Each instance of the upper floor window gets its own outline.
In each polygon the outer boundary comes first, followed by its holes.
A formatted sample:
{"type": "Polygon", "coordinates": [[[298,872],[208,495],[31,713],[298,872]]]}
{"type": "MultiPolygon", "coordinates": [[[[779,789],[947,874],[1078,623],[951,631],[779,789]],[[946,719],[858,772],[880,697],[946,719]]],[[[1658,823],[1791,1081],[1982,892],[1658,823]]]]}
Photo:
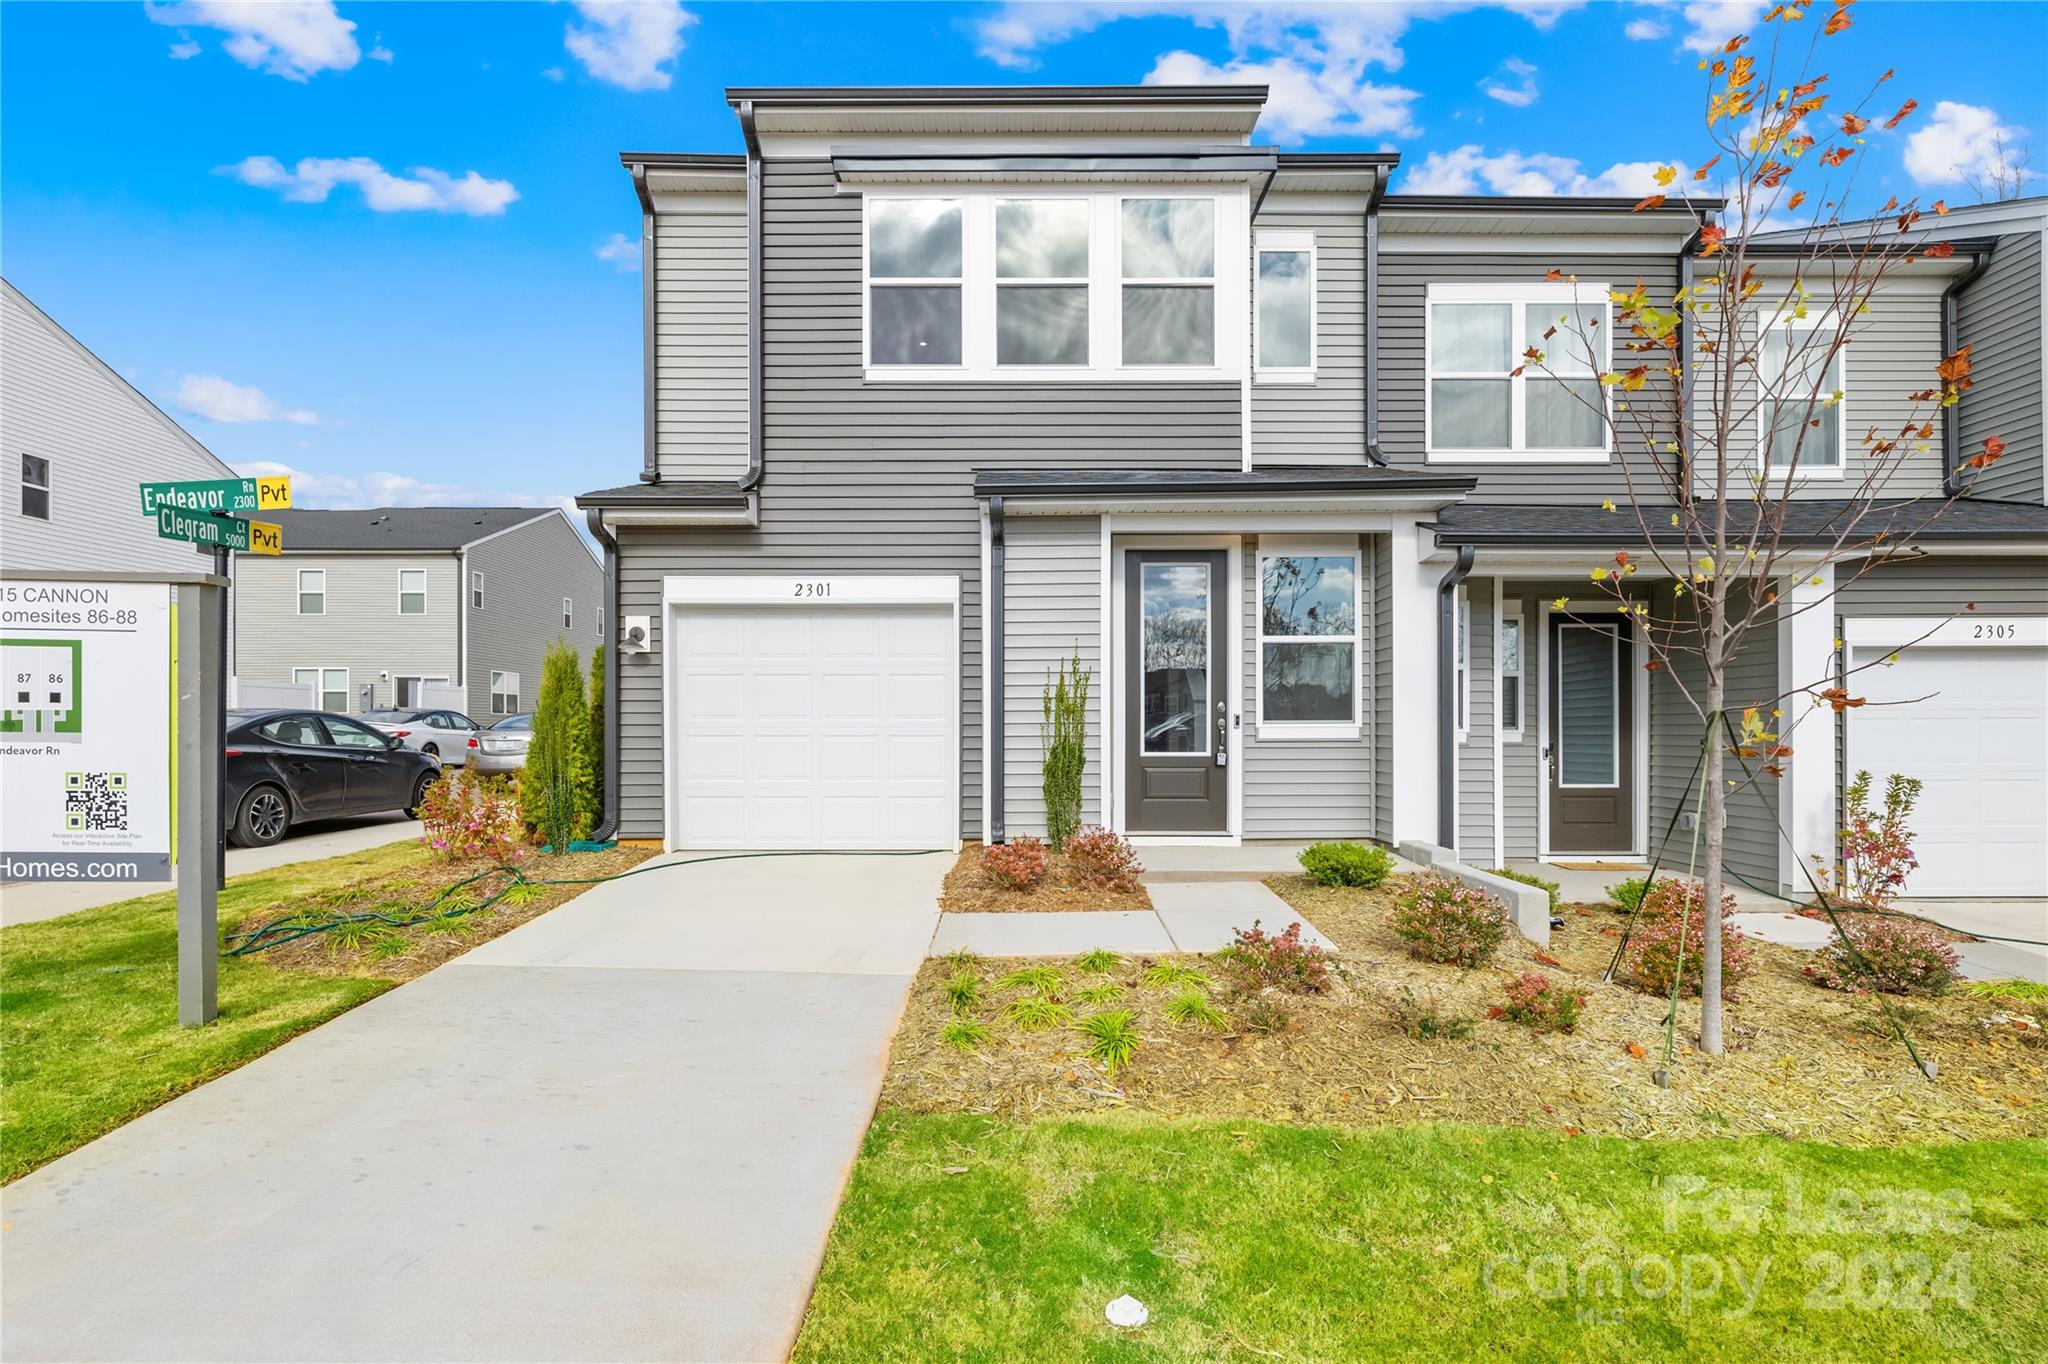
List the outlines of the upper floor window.
{"type": "Polygon", "coordinates": [[[1802,475],[1835,479],[1842,475],[1844,462],[1841,394],[1845,391],[1844,349],[1833,318],[1814,315],[1807,318],[1788,318],[1762,332],[1757,358],[1762,418],[1770,426],[1767,444],[1768,473],[1781,476],[1796,469],[1802,475]]]}
{"type": "Polygon", "coordinates": [[[472,572],[470,586],[471,608],[481,608],[484,603],[484,575],[480,572],[472,572]]]}
{"type": "Polygon", "coordinates": [[[566,631],[573,629],[573,602],[571,598],[565,596],[562,600],[562,628],[566,631]]]}
{"type": "Polygon", "coordinates": [[[1602,284],[1430,285],[1426,328],[1428,456],[1435,461],[1605,462],[1608,457],[1607,397],[1597,375],[1609,368],[1607,288],[1602,284]]]}
{"type": "Polygon", "coordinates": [[[1259,559],[1260,613],[1258,632],[1258,712],[1262,736],[1356,738],[1359,719],[1359,561],[1354,542],[1277,547],[1271,540],[1262,540],[1259,559]]]}
{"type": "Polygon", "coordinates": [[[426,611],[426,574],[424,570],[399,570],[399,614],[404,615],[424,615],[426,611]]]}
{"type": "Polygon", "coordinates": [[[302,569],[297,571],[297,606],[299,615],[325,615],[325,570],[302,569]]]}
{"type": "Polygon", "coordinates": [[[51,520],[51,480],[49,460],[24,453],[21,456],[21,515],[46,520],[51,520]]]}
{"type": "Polygon", "coordinates": [[[1316,363],[1315,322],[1315,249],[1312,231],[1262,231],[1257,238],[1256,291],[1255,374],[1260,382],[1314,382],[1316,363]]]}
{"type": "Polygon", "coordinates": [[[996,356],[998,365],[1047,365],[1086,366],[1089,359],[1090,204],[1085,198],[999,200],[995,203],[996,356]]]}
{"type": "Polygon", "coordinates": [[[1216,202],[1208,198],[1133,198],[1122,201],[1120,217],[1120,254],[1122,309],[1122,360],[1126,366],[1213,366],[1216,353],[1216,202]]]}
{"type": "Polygon", "coordinates": [[[869,362],[879,365],[960,365],[962,358],[964,259],[962,202],[942,199],[871,199],[868,214],[869,362]]]}

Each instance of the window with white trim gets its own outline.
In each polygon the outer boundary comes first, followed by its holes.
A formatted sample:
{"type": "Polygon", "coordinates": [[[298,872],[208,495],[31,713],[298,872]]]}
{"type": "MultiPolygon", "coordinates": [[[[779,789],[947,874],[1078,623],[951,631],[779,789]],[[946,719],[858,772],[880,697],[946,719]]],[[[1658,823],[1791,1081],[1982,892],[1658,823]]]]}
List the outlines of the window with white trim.
{"type": "Polygon", "coordinates": [[[422,570],[400,570],[398,575],[399,583],[399,615],[426,615],[426,572],[422,570]]]}
{"type": "Polygon", "coordinates": [[[1545,284],[1514,285],[1440,284],[1429,287],[1426,329],[1428,458],[1438,462],[1606,462],[1609,453],[1608,398],[1598,376],[1609,368],[1609,309],[1606,285],[1545,284]]]}
{"type": "Polygon", "coordinates": [[[520,677],[518,672],[491,670],[489,674],[491,713],[495,715],[507,715],[519,713],[520,708],[520,677]]]}
{"type": "Polygon", "coordinates": [[[1260,595],[1257,646],[1258,718],[1262,737],[1356,737],[1359,720],[1359,556],[1353,544],[1278,544],[1262,542],[1258,558],[1260,595]]]}
{"type": "Polygon", "coordinates": [[[1213,198],[1127,197],[1119,206],[1122,363],[1126,366],[1214,366],[1216,353],[1216,202],[1213,198]]]}
{"type": "Polygon", "coordinates": [[[1258,232],[1255,267],[1255,380],[1263,383],[1314,382],[1316,367],[1316,260],[1314,234],[1308,230],[1267,231],[1258,232]]]}
{"type": "Polygon", "coordinates": [[[566,631],[573,630],[573,602],[571,598],[565,596],[562,600],[562,628],[566,631]]]}
{"type": "Polygon", "coordinates": [[[21,456],[21,515],[47,521],[52,518],[50,464],[48,459],[31,455],[24,452],[21,456]]]}
{"type": "Polygon", "coordinates": [[[1470,730],[1470,627],[1471,613],[1468,587],[1460,586],[1456,592],[1454,602],[1454,696],[1456,737],[1460,743],[1468,739],[1470,730]]]}
{"type": "Polygon", "coordinates": [[[481,608],[484,603],[484,575],[480,572],[472,572],[471,577],[470,588],[472,608],[481,608]]]}
{"type": "Polygon", "coordinates": [[[1832,316],[1787,317],[1762,332],[1756,362],[1760,389],[1760,419],[1770,425],[1766,448],[1767,473],[1781,476],[1794,470],[1813,477],[1840,478],[1843,472],[1845,427],[1842,409],[1845,392],[1846,349],[1838,344],[1837,326],[1832,316]]]}
{"type": "Polygon", "coordinates": [[[962,363],[964,257],[963,205],[960,199],[870,198],[867,202],[868,343],[869,364],[893,366],[956,366],[962,363]]]}
{"type": "Polygon", "coordinates": [[[1091,210],[1086,197],[997,199],[994,206],[996,362],[999,366],[1085,366],[1089,363],[1091,210]]]}
{"type": "Polygon", "coordinates": [[[1522,606],[1520,600],[1506,600],[1501,604],[1500,633],[1497,665],[1499,721],[1502,737],[1506,741],[1520,741],[1523,737],[1523,627],[1522,606]]]}
{"type": "Polygon", "coordinates": [[[316,703],[321,710],[347,714],[349,707],[349,671],[345,668],[293,668],[292,679],[295,685],[314,687],[316,694],[316,703]]]}
{"type": "Polygon", "coordinates": [[[325,570],[301,569],[296,573],[297,611],[299,615],[325,615],[325,570]]]}

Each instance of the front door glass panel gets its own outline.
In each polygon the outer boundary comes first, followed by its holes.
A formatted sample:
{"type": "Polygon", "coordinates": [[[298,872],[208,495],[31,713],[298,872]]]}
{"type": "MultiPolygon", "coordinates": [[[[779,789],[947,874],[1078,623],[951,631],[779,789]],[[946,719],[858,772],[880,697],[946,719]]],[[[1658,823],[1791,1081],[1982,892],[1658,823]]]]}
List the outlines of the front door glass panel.
{"type": "Polygon", "coordinates": [[[1210,569],[1207,564],[1146,563],[1142,566],[1140,587],[1142,719],[1141,752],[1148,754],[1206,754],[1209,750],[1210,569]]]}
{"type": "Polygon", "coordinates": [[[1563,787],[1612,787],[1618,783],[1619,711],[1617,654],[1620,643],[1614,630],[1606,627],[1569,624],[1560,629],[1559,780],[1563,787]]]}

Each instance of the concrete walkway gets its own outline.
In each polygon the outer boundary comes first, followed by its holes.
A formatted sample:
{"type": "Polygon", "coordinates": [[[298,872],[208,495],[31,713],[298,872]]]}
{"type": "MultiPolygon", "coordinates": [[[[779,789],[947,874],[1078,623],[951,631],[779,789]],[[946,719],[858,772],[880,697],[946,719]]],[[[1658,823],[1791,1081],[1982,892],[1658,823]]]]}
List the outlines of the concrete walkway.
{"type": "Polygon", "coordinates": [[[1212,953],[1234,942],[1236,929],[1262,925],[1268,933],[1283,933],[1290,923],[1301,921],[1304,940],[1314,945],[1333,946],[1300,914],[1259,881],[1200,879],[1189,881],[1150,882],[1146,885],[1155,907],[1149,911],[1085,911],[1014,913],[943,913],[929,952],[936,957],[959,949],[990,957],[1077,955],[1100,947],[1126,955],[1212,953]]]}
{"type": "Polygon", "coordinates": [[[3,1192],[6,1276],[0,1283],[0,1356],[23,1360],[777,1360],[793,1342],[841,1192],[876,1101],[890,1038],[936,920],[936,895],[951,854],[896,858],[773,858],[671,868],[610,883],[21,1179],[3,1192]]]}
{"type": "MultiPolygon", "coordinates": [[[[313,822],[297,827],[277,844],[267,848],[227,848],[226,865],[229,878],[303,861],[319,860],[420,837],[422,825],[397,811],[373,815],[313,822]]],[[[173,889],[176,882],[145,882],[9,883],[0,889],[0,926],[31,922],[173,889]]]]}

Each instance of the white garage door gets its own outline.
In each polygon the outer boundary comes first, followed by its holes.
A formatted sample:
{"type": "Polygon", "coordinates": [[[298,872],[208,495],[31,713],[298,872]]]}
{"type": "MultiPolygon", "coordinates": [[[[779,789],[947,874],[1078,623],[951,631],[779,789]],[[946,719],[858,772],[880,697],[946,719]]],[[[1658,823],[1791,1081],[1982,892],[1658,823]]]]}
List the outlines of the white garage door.
{"type": "Polygon", "coordinates": [[[676,610],[668,649],[675,671],[673,769],[677,846],[697,848],[943,848],[958,842],[957,646],[951,604],[825,607],[687,606],[676,610]]]}
{"type": "MultiPolygon", "coordinates": [[[[2048,895],[2048,649],[2036,645],[1953,647],[1931,644],[1901,649],[1896,664],[1874,666],[1852,676],[1849,689],[1872,703],[1847,714],[1847,775],[1866,769],[1873,774],[1872,806],[1879,806],[1886,777],[1897,771],[1925,782],[1912,825],[1919,865],[1905,888],[1911,896],[1998,897],[2048,895]]],[[[1850,655],[1859,664],[1886,657],[1886,650],[1858,647],[1850,655]]]]}

